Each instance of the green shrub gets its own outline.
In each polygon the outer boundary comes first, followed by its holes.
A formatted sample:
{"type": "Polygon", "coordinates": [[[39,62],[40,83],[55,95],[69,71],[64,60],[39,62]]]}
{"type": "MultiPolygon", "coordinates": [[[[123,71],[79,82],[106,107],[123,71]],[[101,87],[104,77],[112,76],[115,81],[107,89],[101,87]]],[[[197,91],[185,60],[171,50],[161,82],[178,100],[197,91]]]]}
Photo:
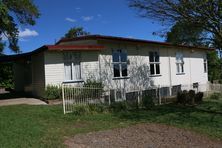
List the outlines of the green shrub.
{"type": "Polygon", "coordinates": [[[75,115],[81,116],[82,115],[92,114],[101,113],[108,112],[108,106],[107,106],[103,104],[94,104],[96,105],[92,104],[88,104],[90,105],[74,105],[73,108],[74,109],[72,113],[75,115]]]}
{"type": "Polygon", "coordinates": [[[214,100],[219,100],[221,96],[221,94],[219,93],[214,93],[210,95],[209,99],[214,100]]]}
{"type": "Polygon", "coordinates": [[[95,80],[87,79],[85,83],[84,82],[84,87],[90,87],[99,88],[103,88],[104,87],[102,83],[102,82],[97,81],[95,80]]]}
{"type": "Polygon", "coordinates": [[[178,92],[177,97],[177,103],[185,105],[187,104],[192,105],[196,103],[198,103],[202,102],[203,97],[203,93],[201,92],[199,92],[195,94],[195,92],[196,91],[192,90],[187,91],[185,90],[181,92],[178,92]]]}
{"type": "Polygon", "coordinates": [[[153,97],[151,96],[144,96],[142,99],[142,106],[146,108],[146,109],[150,109],[151,108],[155,105],[154,102],[153,97]]]}
{"type": "Polygon", "coordinates": [[[75,115],[82,116],[80,115],[85,115],[90,113],[90,110],[88,105],[74,105],[73,108],[73,114],[75,115]]]}
{"type": "Polygon", "coordinates": [[[184,104],[185,105],[187,101],[187,99],[189,96],[188,97],[188,92],[186,90],[178,92],[177,97],[177,103],[182,104],[184,104]]]}
{"type": "Polygon", "coordinates": [[[130,110],[132,110],[139,109],[139,105],[137,100],[133,101],[126,101],[127,108],[130,110]]]}
{"type": "Polygon", "coordinates": [[[203,94],[204,96],[203,92],[198,92],[195,96],[195,103],[201,103],[203,100],[203,94]]]}
{"type": "Polygon", "coordinates": [[[48,100],[59,99],[63,98],[62,97],[62,88],[60,86],[48,85],[47,86],[44,94],[44,98],[48,100]]]}
{"type": "Polygon", "coordinates": [[[101,113],[108,112],[108,106],[104,104],[99,104],[93,105],[95,104],[89,104],[88,106],[91,113],[101,113]]]}
{"type": "Polygon", "coordinates": [[[195,95],[196,95],[194,90],[189,90],[188,95],[190,97],[187,98],[187,102],[185,103],[190,104],[194,104],[195,102],[195,95]]]}
{"type": "Polygon", "coordinates": [[[112,111],[114,112],[127,111],[128,110],[127,103],[126,101],[121,101],[120,102],[116,102],[112,103],[109,107],[111,112],[112,111]]]}

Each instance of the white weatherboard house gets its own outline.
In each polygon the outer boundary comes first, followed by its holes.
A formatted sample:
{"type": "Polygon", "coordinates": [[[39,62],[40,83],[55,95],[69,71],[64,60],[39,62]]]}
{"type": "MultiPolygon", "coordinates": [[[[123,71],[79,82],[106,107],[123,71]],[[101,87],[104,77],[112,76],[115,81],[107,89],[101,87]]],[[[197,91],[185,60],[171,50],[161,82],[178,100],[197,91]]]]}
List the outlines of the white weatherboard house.
{"type": "Polygon", "coordinates": [[[30,92],[35,96],[42,97],[45,89],[47,85],[60,85],[63,83],[69,83],[81,85],[88,79],[101,81],[107,89],[125,89],[125,91],[138,90],[145,90],[152,86],[167,86],[171,87],[179,85],[192,85],[193,83],[206,84],[208,83],[207,65],[206,54],[210,49],[206,48],[177,45],[166,43],[128,38],[94,35],[90,35],[69,39],[62,39],[54,45],[46,45],[39,48],[32,52],[18,55],[5,57],[3,60],[14,61],[15,90],[30,92]]]}

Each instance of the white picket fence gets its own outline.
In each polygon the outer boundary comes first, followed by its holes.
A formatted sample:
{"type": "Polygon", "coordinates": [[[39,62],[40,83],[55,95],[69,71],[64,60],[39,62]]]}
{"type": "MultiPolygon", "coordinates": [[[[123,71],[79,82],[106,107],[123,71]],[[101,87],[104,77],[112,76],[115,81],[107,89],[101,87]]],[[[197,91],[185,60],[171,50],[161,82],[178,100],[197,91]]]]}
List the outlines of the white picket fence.
{"type": "Polygon", "coordinates": [[[222,93],[222,85],[220,84],[213,84],[209,83],[207,84],[196,84],[188,85],[166,86],[160,86],[150,87],[149,89],[143,90],[129,90],[127,91],[123,89],[116,89],[104,90],[103,88],[94,86],[85,87],[83,86],[76,86],[69,84],[63,84],[62,86],[62,90],[63,104],[64,114],[72,112],[74,109],[75,105],[99,104],[103,103],[110,104],[113,102],[123,101],[124,100],[138,102],[138,103],[142,101],[143,96],[149,95],[154,96],[156,104],[161,104],[168,103],[172,97],[174,99],[179,91],[188,90],[194,90],[197,92],[204,92],[205,96],[207,96],[215,92],[220,93],[222,93]]]}

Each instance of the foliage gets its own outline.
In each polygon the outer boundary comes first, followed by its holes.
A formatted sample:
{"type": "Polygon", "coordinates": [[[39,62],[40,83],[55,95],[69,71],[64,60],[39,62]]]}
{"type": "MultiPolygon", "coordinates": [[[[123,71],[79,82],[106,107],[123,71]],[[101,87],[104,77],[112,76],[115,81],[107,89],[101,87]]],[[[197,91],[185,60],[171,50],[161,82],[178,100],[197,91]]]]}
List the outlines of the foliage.
{"type": "Polygon", "coordinates": [[[209,81],[213,82],[213,80],[218,80],[222,78],[222,71],[220,70],[222,66],[222,62],[221,61],[217,55],[217,53],[215,52],[208,52],[207,56],[208,66],[208,73],[209,81]]]}
{"type": "Polygon", "coordinates": [[[74,105],[73,108],[73,112],[71,112],[75,115],[85,115],[90,113],[89,107],[85,105],[74,105]]]}
{"type": "Polygon", "coordinates": [[[150,108],[154,107],[155,103],[154,105],[154,100],[152,99],[155,99],[151,96],[143,96],[142,101],[142,106],[146,108],[147,109],[152,109],[150,108]]]}
{"type": "Polygon", "coordinates": [[[10,63],[1,63],[0,66],[0,75],[1,73],[0,78],[0,87],[7,88],[14,88],[13,72],[12,68],[12,64],[10,63]]]}
{"type": "Polygon", "coordinates": [[[195,97],[196,95],[194,90],[189,90],[188,94],[189,98],[188,103],[193,105],[195,102],[195,97]]]}
{"type": "Polygon", "coordinates": [[[9,43],[9,48],[10,48],[15,52],[19,52],[18,41],[18,36],[19,32],[18,28],[18,24],[30,25],[34,25],[35,23],[35,19],[39,17],[39,11],[32,1],[30,0],[1,0],[0,3],[0,25],[1,23],[0,30],[0,52],[2,52],[5,44],[3,41],[3,36],[7,38],[9,43]]]}
{"type": "Polygon", "coordinates": [[[199,103],[203,102],[203,96],[204,96],[203,92],[198,92],[195,96],[195,102],[199,104],[199,103]]]}
{"type": "Polygon", "coordinates": [[[187,45],[197,46],[204,45],[206,36],[206,33],[204,33],[202,28],[199,26],[195,24],[193,24],[189,22],[178,22],[174,25],[173,25],[169,32],[167,32],[166,38],[166,42],[170,42],[174,44],[178,44],[187,45]]]}
{"type": "Polygon", "coordinates": [[[62,99],[62,88],[60,86],[52,85],[47,85],[46,88],[44,96],[45,99],[49,100],[58,99],[62,99]]]}
{"type": "Polygon", "coordinates": [[[86,87],[100,88],[103,88],[104,86],[102,83],[102,82],[91,79],[87,79],[83,86],[86,87]]]}
{"type": "Polygon", "coordinates": [[[211,100],[219,100],[221,97],[221,93],[214,93],[210,95],[209,98],[211,100]]]}
{"type": "Polygon", "coordinates": [[[126,111],[128,110],[127,102],[125,101],[121,101],[119,102],[114,102],[109,106],[111,107],[109,107],[111,112],[115,112],[126,111]]]}
{"type": "Polygon", "coordinates": [[[202,102],[203,97],[203,93],[201,92],[195,93],[195,91],[193,90],[188,90],[190,91],[185,90],[184,91],[178,92],[177,97],[177,103],[185,105],[189,104],[187,105],[192,105],[196,103],[197,104],[202,102]]]}
{"type": "Polygon", "coordinates": [[[65,35],[64,38],[68,39],[82,36],[89,35],[90,33],[84,30],[83,27],[72,27],[72,29],[71,27],[65,35]]]}
{"type": "MultiPolygon", "coordinates": [[[[222,14],[221,7],[222,9],[222,1],[220,0],[204,1],[182,0],[184,1],[176,0],[149,0],[151,1],[145,0],[131,0],[130,3],[130,7],[137,9],[140,16],[149,18],[157,21],[161,23],[162,24],[169,26],[174,26],[176,23],[181,22],[197,25],[200,29],[207,33],[208,35],[206,36],[209,41],[211,41],[212,45],[217,48],[221,48],[222,46],[222,37],[221,24],[222,14]]],[[[191,29],[187,27],[187,30],[191,29]]]]}
{"type": "Polygon", "coordinates": [[[73,108],[74,109],[72,113],[75,115],[79,115],[77,116],[92,114],[103,113],[108,112],[108,107],[106,105],[102,104],[90,104],[86,105],[74,105],[73,108]]]}
{"type": "Polygon", "coordinates": [[[89,105],[89,111],[90,109],[91,113],[104,113],[110,111],[107,109],[109,109],[107,105],[103,104],[95,104],[97,105],[93,104],[89,104],[88,107],[89,105]]]}

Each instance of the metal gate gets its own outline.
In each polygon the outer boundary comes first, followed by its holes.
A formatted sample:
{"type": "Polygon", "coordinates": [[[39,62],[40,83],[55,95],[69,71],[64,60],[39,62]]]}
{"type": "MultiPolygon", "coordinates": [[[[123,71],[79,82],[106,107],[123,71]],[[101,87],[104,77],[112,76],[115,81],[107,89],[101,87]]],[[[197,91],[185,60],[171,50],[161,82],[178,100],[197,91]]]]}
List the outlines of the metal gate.
{"type": "Polygon", "coordinates": [[[99,87],[92,87],[94,86],[84,87],[85,86],[80,87],[72,86],[74,85],[63,84],[62,86],[62,90],[63,106],[64,114],[67,113],[73,112],[75,105],[81,105],[94,104],[98,104],[108,102],[108,103],[110,102],[109,93],[108,91],[104,91],[103,88],[99,87]]]}

